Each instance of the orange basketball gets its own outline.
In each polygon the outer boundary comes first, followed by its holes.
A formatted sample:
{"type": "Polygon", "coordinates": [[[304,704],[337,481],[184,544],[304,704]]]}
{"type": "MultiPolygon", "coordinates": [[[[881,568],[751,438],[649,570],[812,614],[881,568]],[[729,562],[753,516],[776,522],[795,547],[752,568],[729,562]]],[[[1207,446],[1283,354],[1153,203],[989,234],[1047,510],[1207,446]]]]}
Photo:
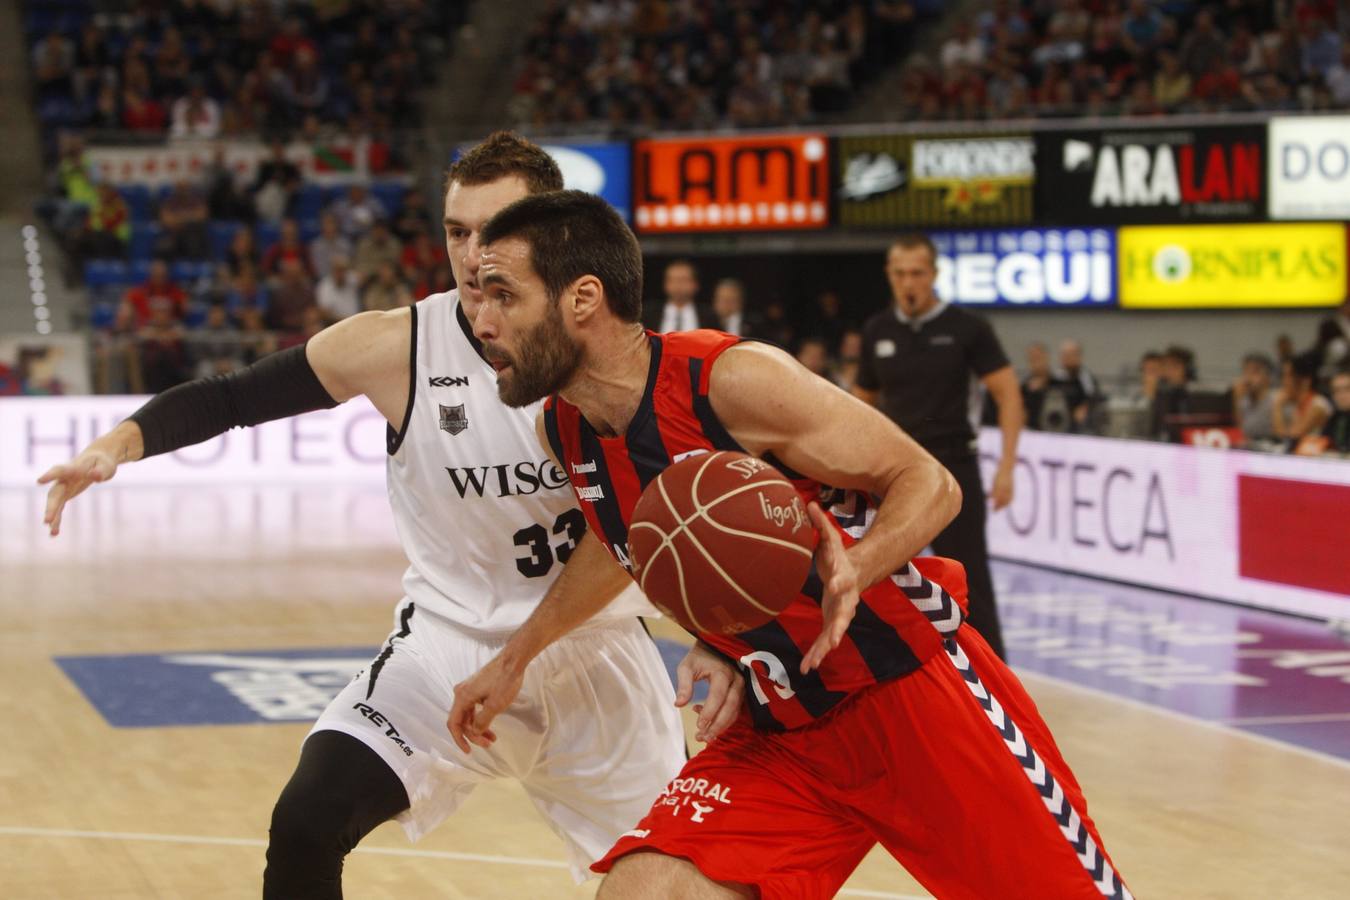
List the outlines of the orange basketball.
{"type": "Polygon", "coordinates": [[[763,625],[783,610],[802,587],[810,571],[817,534],[808,517],[805,504],[795,487],[767,462],[741,453],[722,451],[690,457],[669,467],[647,486],[635,508],[629,530],[629,545],[636,578],[651,602],[689,630],[733,634],[763,625]]]}

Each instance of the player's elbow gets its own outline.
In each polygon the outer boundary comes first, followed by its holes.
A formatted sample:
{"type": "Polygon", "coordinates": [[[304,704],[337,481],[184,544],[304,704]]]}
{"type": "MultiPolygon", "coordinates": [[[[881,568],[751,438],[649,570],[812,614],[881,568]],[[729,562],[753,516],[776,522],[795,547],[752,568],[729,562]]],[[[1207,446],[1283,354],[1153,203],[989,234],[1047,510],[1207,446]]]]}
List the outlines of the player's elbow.
{"type": "Polygon", "coordinates": [[[930,464],[933,470],[932,477],[934,481],[935,500],[934,507],[940,519],[940,527],[945,528],[958,514],[962,506],[963,494],[959,484],[953,475],[940,463],[933,459],[930,464]]]}

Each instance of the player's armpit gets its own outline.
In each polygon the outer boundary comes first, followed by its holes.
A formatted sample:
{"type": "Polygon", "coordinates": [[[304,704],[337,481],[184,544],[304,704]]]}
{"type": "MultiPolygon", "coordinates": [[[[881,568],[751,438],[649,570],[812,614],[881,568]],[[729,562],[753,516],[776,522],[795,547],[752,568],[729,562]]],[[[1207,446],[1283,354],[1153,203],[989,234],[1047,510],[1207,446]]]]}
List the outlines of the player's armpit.
{"type": "Polygon", "coordinates": [[[738,344],[721,355],[712,371],[709,399],[719,419],[738,442],[755,456],[770,453],[790,468],[825,485],[862,490],[883,498],[879,513],[866,538],[848,549],[863,586],[875,583],[919,553],[960,510],[961,495],[954,479],[936,460],[883,414],[804,368],[784,352],[762,344],[738,344]]]}

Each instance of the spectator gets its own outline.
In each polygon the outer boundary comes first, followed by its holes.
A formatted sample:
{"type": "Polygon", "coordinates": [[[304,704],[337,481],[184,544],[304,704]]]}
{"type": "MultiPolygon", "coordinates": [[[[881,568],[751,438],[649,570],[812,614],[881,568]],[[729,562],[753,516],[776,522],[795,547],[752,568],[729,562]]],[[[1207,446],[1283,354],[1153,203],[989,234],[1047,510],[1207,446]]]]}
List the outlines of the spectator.
{"type": "Polygon", "coordinates": [[[1301,353],[1284,364],[1281,389],[1274,396],[1272,414],[1274,436],[1294,447],[1307,436],[1317,434],[1330,417],[1332,410],[1331,403],[1314,389],[1320,362],[1316,353],[1301,353]]]}
{"type": "Polygon", "coordinates": [[[1020,386],[1026,416],[1027,428],[1040,429],[1043,409],[1047,393],[1053,382],[1048,349],[1044,343],[1038,341],[1027,345],[1027,374],[1020,386]]]}
{"type": "Polygon", "coordinates": [[[644,325],[651,330],[661,332],[684,331],[717,327],[717,318],[710,307],[696,302],[699,285],[697,274],[692,262],[679,258],[665,267],[663,282],[665,297],[664,302],[645,305],[643,314],[644,325]]]}
{"type": "Polygon", "coordinates": [[[209,246],[208,227],[209,209],[205,196],[197,187],[184,180],[176,182],[160,204],[159,219],[162,231],[156,242],[154,253],[159,256],[199,260],[207,257],[209,246]]]}
{"type": "Polygon", "coordinates": [[[289,218],[282,221],[278,241],[264,252],[261,263],[261,271],[266,278],[281,275],[285,263],[295,262],[309,279],[313,279],[314,269],[305,246],[301,240],[298,222],[289,218]]]}
{"type": "Polygon", "coordinates": [[[1215,26],[1212,12],[1203,7],[1197,14],[1180,47],[1180,59],[1182,66],[1194,79],[1198,79],[1217,68],[1223,63],[1227,50],[1224,37],[1215,26]]]}
{"type": "Polygon", "coordinates": [[[219,134],[221,126],[221,117],[219,104],[206,94],[205,88],[200,80],[194,80],[187,95],[174,102],[172,109],[171,136],[175,138],[214,138],[219,134]]]}
{"type": "Polygon", "coordinates": [[[72,43],[57,30],[53,30],[32,50],[32,59],[34,78],[40,97],[49,97],[67,95],[73,92],[73,78],[76,61],[76,51],[72,43]]]}
{"type": "Polygon", "coordinates": [[[808,326],[813,334],[822,338],[828,347],[837,347],[844,333],[857,326],[843,317],[841,310],[841,299],[837,291],[831,289],[820,292],[816,297],[814,313],[808,326]]]}
{"type": "Polygon", "coordinates": [[[154,303],[149,308],[148,315],[136,330],[136,339],[130,359],[130,379],[133,391],[140,393],[158,393],[183,382],[189,377],[189,361],[184,341],[184,332],[180,314],[168,303],[154,303]]]}
{"type": "Polygon", "coordinates": [[[335,322],[361,311],[360,282],[358,275],[352,269],[346,256],[335,255],[331,258],[329,271],[318,282],[316,296],[317,305],[323,310],[329,322],[335,322]]]}
{"type": "Polygon", "coordinates": [[[414,297],[419,298],[424,298],[432,295],[446,292],[454,288],[453,272],[447,260],[434,266],[414,288],[414,297]]]}
{"type": "Polygon", "coordinates": [[[1190,349],[1179,345],[1171,345],[1162,353],[1158,366],[1158,379],[1152,407],[1150,434],[1154,437],[1176,443],[1180,441],[1181,431],[1179,419],[1189,413],[1191,407],[1189,386],[1194,376],[1194,355],[1190,349]]]}
{"type": "Polygon", "coordinates": [[[736,278],[725,278],[718,281],[713,292],[712,308],[717,318],[717,327],[724,332],[742,337],[754,337],[757,331],[758,317],[745,310],[744,284],[736,278]]]}
{"type": "Polygon", "coordinates": [[[1287,334],[1281,334],[1276,337],[1275,344],[1276,360],[1282,366],[1284,362],[1292,358],[1295,354],[1294,344],[1291,337],[1287,334]]]}
{"type": "Polygon", "coordinates": [[[77,134],[63,134],[60,139],[60,158],[57,169],[56,180],[60,196],[49,200],[41,206],[49,217],[53,228],[63,238],[72,231],[97,203],[98,195],[92,170],[85,155],[84,142],[77,134]]]}
{"type": "Polygon", "coordinates": [[[261,260],[256,244],[252,228],[245,226],[237,229],[234,233],[230,243],[225,252],[225,262],[232,274],[237,275],[244,270],[256,270],[261,260]]]}
{"type": "Polygon", "coordinates": [[[401,207],[392,227],[393,233],[404,243],[414,240],[417,235],[432,227],[432,218],[427,210],[425,196],[421,191],[413,189],[404,194],[401,207]]]}
{"type": "Polygon", "coordinates": [[[159,133],[165,129],[166,115],[163,105],[153,98],[147,69],[143,63],[134,61],[125,67],[123,86],[121,96],[121,122],[123,128],[132,131],[159,133]]]}
{"type": "Polygon", "coordinates": [[[354,267],[363,281],[370,279],[385,263],[396,266],[401,259],[402,248],[397,239],[389,231],[387,224],[383,218],[377,218],[372,223],[369,232],[356,243],[354,259],[354,267]]]}
{"type": "Polygon", "coordinates": [[[300,170],[287,156],[286,142],[275,138],[271,143],[271,156],[259,166],[251,191],[258,216],[268,221],[279,221],[289,206],[293,195],[300,183],[300,170]]]}
{"type": "Polygon", "coordinates": [[[444,244],[433,239],[429,231],[425,229],[416,235],[415,239],[404,247],[400,260],[405,271],[414,273],[413,283],[420,282],[431,269],[442,262],[448,260],[444,244]]]}
{"type": "Polygon", "coordinates": [[[1326,371],[1338,368],[1350,361],[1350,300],[1343,302],[1337,311],[1320,322],[1313,351],[1318,357],[1321,368],[1326,371]]]}
{"type": "Polygon", "coordinates": [[[370,194],[366,186],[358,182],[349,187],[347,196],[335,203],[330,211],[336,216],[341,230],[350,239],[355,239],[372,228],[375,222],[387,219],[387,212],[381,202],[370,194]]]}
{"type": "Polygon", "coordinates": [[[1322,435],[1327,441],[1326,451],[1344,455],[1350,453],[1350,371],[1340,370],[1331,379],[1332,402],[1334,410],[1322,429],[1322,435]]]}
{"type": "Polygon", "coordinates": [[[306,310],[317,306],[314,290],[309,276],[300,259],[293,257],[283,257],[279,262],[277,282],[271,293],[266,322],[270,328],[283,334],[301,332],[305,326],[306,310]]]}
{"type": "Polygon", "coordinates": [[[1307,18],[1302,30],[1300,43],[1301,47],[1301,70],[1304,75],[1324,79],[1341,60],[1343,39],[1329,27],[1327,21],[1319,16],[1307,18]]]}
{"type": "Polygon", "coordinates": [[[75,237],[76,254],[79,259],[98,258],[124,258],[131,231],[129,210],[123,198],[111,184],[104,183],[99,185],[94,205],[87,218],[85,228],[75,237]]]}
{"type": "Polygon", "coordinates": [[[392,261],[387,261],[380,264],[375,275],[362,291],[362,307],[367,310],[386,310],[413,305],[415,301],[407,286],[400,280],[396,264],[392,261]]]}
{"type": "Polygon", "coordinates": [[[803,366],[813,373],[823,378],[830,378],[830,359],[828,349],[825,341],[817,337],[811,337],[803,340],[799,346],[796,358],[803,366]]]}
{"type": "Polygon", "coordinates": [[[1102,397],[1098,379],[1083,366],[1081,343],[1075,340],[1069,339],[1061,342],[1059,349],[1059,371],[1056,377],[1064,386],[1073,424],[1072,431],[1088,431],[1092,410],[1102,397]]]}
{"type": "Polygon", "coordinates": [[[213,148],[211,161],[204,171],[202,183],[211,219],[251,222],[256,217],[251,197],[237,185],[235,173],[227,163],[224,144],[218,144],[213,148]]]}
{"type": "Polygon", "coordinates": [[[1251,353],[1243,358],[1242,375],[1233,384],[1231,391],[1234,407],[1234,421],[1240,426],[1247,443],[1274,439],[1273,411],[1274,394],[1272,387],[1274,365],[1268,357],[1258,353],[1251,353]]]}
{"type": "Polygon", "coordinates": [[[258,280],[256,269],[250,265],[242,268],[235,273],[231,289],[226,294],[224,304],[231,321],[242,329],[246,329],[250,316],[256,313],[259,323],[264,321],[270,306],[270,291],[258,280]]]}
{"type": "Polygon", "coordinates": [[[852,391],[856,383],[858,371],[860,365],[863,342],[861,332],[856,329],[845,332],[840,342],[838,358],[833,369],[832,380],[845,391],[852,391]]]}
{"type": "Polygon", "coordinates": [[[1129,12],[1123,19],[1121,25],[1124,47],[1135,59],[1143,59],[1150,54],[1159,41],[1163,30],[1163,17],[1151,4],[1148,0],[1130,0],[1129,12]]]}
{"type": "Polygon", "coordinates": [[[1177,53],[1164,49],[1157,53],[1159,68],[1153,79],[1153,93],[1157,103],[1169,112],[1176,112],[1190,99],[1192,88],[1192,76],[1182,68],[1177,53]]]}
{"type": "Polygon", "coordinates": [[[318,57],[312,46],[303,46],[296,50],[294,64],[288,77],[284,82],[284,95],[291,108],[294,115],[302,116],[320,111],[324,106],[329,96],[330,88],[329,82],[318,62],[318,57]]]}
{"type": "Polygon", "coordinates": [[[942,45],[939,58],[944,69],[950,69],[960,66],[980,67],[985,61],[985,43],[975,32],[973,24],[969,18],[963,16],[958,18],[952,35],[942,45]]]}
{"type": "Polygon", "coordinates": [[[309,243],[309,257],[315,272],[319,278],[327,277],[335,258],[340,257],[349,263],[353,248],[350,240],[339,230],[337,218],[331,213],[325,213],[320,218],[320,233],[309,243]]]}
{"type": "Polygon", "coordinates": [[[1144,402],[1151,407],[1156,397],[1159,387],[1163,385],[1163,357],[1161,353],[1151,350],[1144,353],[1140,359],[1139,370],[1140,392],[1136,399],[1144,402]]]}
{"type": "Polygon", "coordinates": [[[147,281],[141,285],[128,289],[117,312],[117,327],[119,331],[136,331],[146,327],[153,321],[162,326],[169,322],[180,323],[186,310],[187,297],[184,291],[170,279],[168,265],[163,259],[156,259],[151,264],[147,281]]]}
{"type": "Polygon", "coordinates": [[[1350,108],[1350,41],[1344,41],[1341,48],[1340,60],[1328,69],[1325,78],[1326,84],[1331,94],[1333,102],[1338,108],[1350,108]]]}
{"type": "Polygon", "coordinates": [[[226,307],[221,302],[208,305],[205,321],[202,326],[187,335],[193,377],[200,378],[232,372],[242,366],[240,332],[230,320],[226,307]]]}

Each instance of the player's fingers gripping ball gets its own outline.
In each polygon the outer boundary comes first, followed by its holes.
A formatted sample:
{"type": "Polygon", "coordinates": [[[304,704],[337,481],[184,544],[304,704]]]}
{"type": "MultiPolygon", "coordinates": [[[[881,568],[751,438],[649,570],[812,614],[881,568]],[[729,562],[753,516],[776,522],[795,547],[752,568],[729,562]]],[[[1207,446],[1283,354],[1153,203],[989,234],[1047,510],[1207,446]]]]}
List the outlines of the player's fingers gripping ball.
{"type": "Polygon", "coordinates": [[[745,454],[723,451],[689,457],[667,468],[646,487],[633,512],[629,533],[630,550],[638,583],[655,606],[690,630],[732,634],[758,627],[778,615],[800,591],[810,571],[818,534],[808,518],[806,506],[796,488],[768,463],[745,454]]]}

